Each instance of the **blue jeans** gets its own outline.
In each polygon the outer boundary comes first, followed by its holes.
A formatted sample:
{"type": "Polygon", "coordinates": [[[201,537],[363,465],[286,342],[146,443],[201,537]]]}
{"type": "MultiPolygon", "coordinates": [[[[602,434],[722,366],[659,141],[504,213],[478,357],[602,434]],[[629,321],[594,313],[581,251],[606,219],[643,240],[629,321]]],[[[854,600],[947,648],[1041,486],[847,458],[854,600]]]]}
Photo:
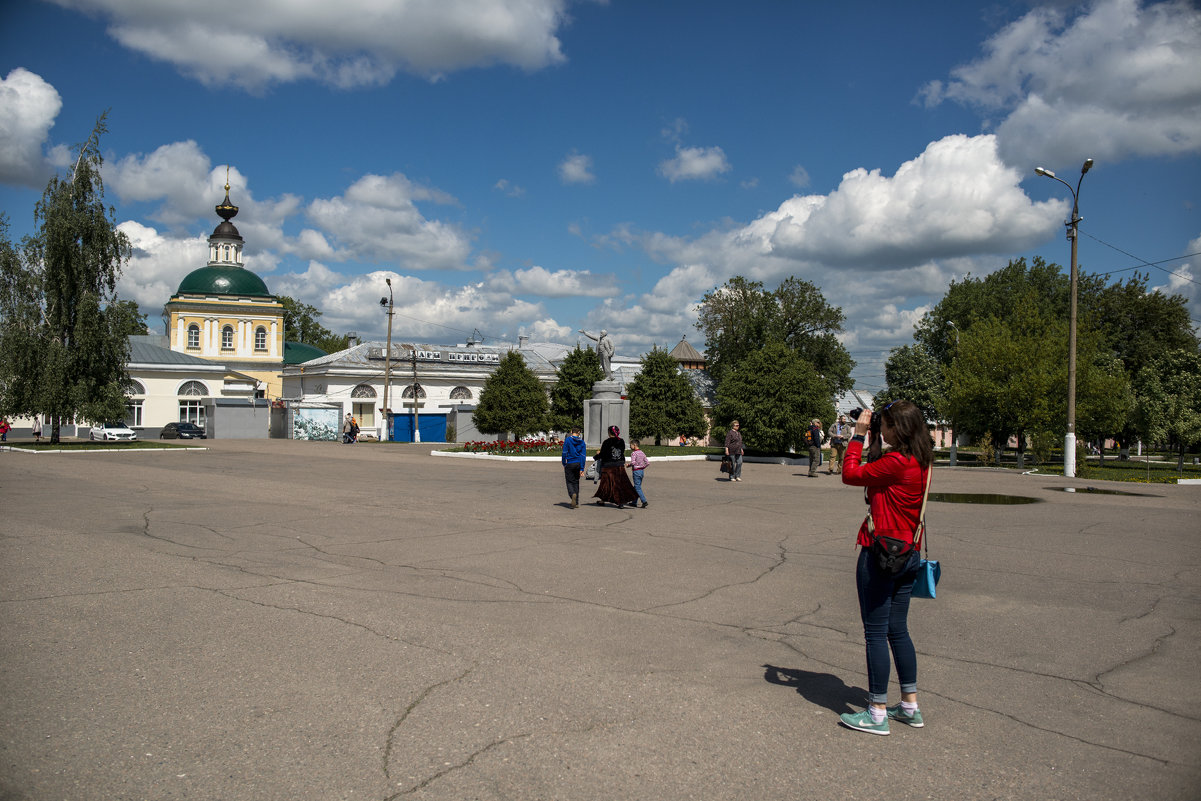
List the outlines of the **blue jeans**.
{"type": "Polygon", "coordinates": [[[867,548],[861,548],[856,569],[857,588],[865,636],[869,691],[869,703],[886,704],[890,669],[889,650],[895,663],[902,693],[915,693],[917,688],[917,671],[916,652],[907,628],[907,620],[912,588],[917,576],[920,555],[915,549],[901,574],[893,576],[882,573],[875,563],[875,558],[867,548]]]}
{"type": "Polygon", "coordinates": [[[731,480],[735,478],[740,478],[743,462],[743,453],[732,454],[733,464],[733,470],[730,476],[731,480]]]}
{"type": "Polygon", "coordinates": [[[633,470],[632,472],[634,489],[643,504],[648,503],[642,489],[642,483],[644,475],[644,470],[633,470]]]}

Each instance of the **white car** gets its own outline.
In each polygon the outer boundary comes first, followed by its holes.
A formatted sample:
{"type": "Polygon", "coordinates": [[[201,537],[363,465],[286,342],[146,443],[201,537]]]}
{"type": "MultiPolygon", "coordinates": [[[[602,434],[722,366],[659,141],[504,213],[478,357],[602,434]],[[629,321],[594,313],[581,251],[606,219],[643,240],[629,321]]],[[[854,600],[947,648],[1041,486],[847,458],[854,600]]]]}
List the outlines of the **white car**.
{"type": "Polygon", "coordinates": [[[90,436],[91,440],[112,441],[137,441],[137,434],[122,422],[107,422],[92,426],[90,436]]]}

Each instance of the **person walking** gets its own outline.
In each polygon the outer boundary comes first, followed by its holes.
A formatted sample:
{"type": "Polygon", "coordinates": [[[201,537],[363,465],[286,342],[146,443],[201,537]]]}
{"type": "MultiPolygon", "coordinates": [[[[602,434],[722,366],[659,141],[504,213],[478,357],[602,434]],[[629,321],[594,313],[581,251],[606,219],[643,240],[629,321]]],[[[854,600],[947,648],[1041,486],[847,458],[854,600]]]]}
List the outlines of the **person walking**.
{"type": "Polygon", "coordinates": [[[0,419],[0,441],[7,441],[7,433],[11,430],[11,426],[6,419],[0,419]]]}
{"type": "Polygon", "coordinates": [[[32,434],[35,440],[35,443],[39,443],[42,435],[42,425],[40,420],[40,416],[35,415],[33,419],[32,428],[32,434]]]}
{"type": "Polygon", "coordinates": [[[725,454],[732,458],[733,464],[729,481],[741,481],[741,475],[744,453],[743,441],[740,431],[740,424],[738,420],[733,420],[725,439],[725,454]]]}
{"type": "Polygon", "coordinates": [[[353,442],[353,418],[351,414],[347,412],[342,426],[343,444],[349,444],[353,442]]]}
{"type": "Polygon", "coordinates": [[[562,450],[562,462],[568,495],[573,509],[578,507],[580,481],[585,471],[586,453],[586,445],[579,426],[573,426],[569,434],[564,440],[562,450]]]}
{"type": "Polygon", "coordinates": [[[597,491],[593,497],[597,498],[597,504],[602,505],[607,501],[616,504],[619,509],[628,504],[634,504],[639,497],[625,472],[625,442],[620,436],[620,429],[616,426],[609,426],[608,431],[610,436],[602,444],[598,452],[600,463],[600,479],[597,491]]]}
{"type": "Polygon", "coordinates": [[[808,446],[809,464],[808,477],[815,477],[817,474],[817,469],[820,463],[821,455],[821,451],[822,433],[820,420],[812,419],[809,427],[806,432],[806,442],[808,446]]]}
{"type": "Polygon", "coordinates": [[[639,441],[631,440],[631,456],[628,466],[632,469],[633,486],[641,502],[641,508],[646,508],[648,503],[642,488],[645,470],[649,463],[649,459],[641,449],[639,441]]]}
{"type": "Polygon", "coordinates": [[[828,432],[828,437],[831,447],[831,463],[828,471],[830,475],[842,472],[842,464],[847,442],[853,429],[847,422],[845,414],[839,414],[836,422],[831,425],[828,432]]]}
{"type": "Polygon", "coordinates": [[[917,657],[907,624],[912,589],[918,573],[920,553],[914,540],[933,457],[933,445],[923,416],[916,405],[902,399],[888,404],[881,413],[881,437],[891,448],[871,463],[861,464],[864,441],[873,414],[870,409],[864,410],[856,421],[854,433],[846,452],[842,478],[844,484],[864,487],[870,514],[858,531],[857,542],[860,548],[856,569],[856,584],[865,637],[868,678],[868,708],[862,712],[840,714],[840,723],[852,729],[880,735],[889,735],[889,721],[894,720],[918,729],[925,725],[917,701],[917,657]],[[909,544],[910,554],[899,572],[892,574],[879,565],[872,544],[877,537],[888,537],[909,544]],[[901,703],[891,707],[886,704],[890,669],[890,648],[901,690],[901,703]]]}

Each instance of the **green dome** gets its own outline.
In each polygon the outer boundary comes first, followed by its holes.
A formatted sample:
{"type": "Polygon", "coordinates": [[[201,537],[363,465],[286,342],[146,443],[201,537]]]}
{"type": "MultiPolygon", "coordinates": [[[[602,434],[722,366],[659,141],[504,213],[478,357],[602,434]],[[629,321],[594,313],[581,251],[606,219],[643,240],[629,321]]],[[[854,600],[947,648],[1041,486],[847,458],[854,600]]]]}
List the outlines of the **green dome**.
{"type": "Polygon", "coordinates": [[[193,271],[186,276],[178,287],[177,294],[260,296],[272,297],[265,283],[254,273],[239,266],[227,265],[210,265],[193,271]]]}

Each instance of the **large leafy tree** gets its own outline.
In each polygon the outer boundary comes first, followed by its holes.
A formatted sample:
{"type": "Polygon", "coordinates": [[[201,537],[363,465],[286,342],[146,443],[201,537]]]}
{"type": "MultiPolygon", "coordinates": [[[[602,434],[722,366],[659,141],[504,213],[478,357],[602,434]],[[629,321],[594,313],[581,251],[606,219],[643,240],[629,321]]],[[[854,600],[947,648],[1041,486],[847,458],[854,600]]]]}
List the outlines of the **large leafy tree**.
{"type": "Polygon", "coordinates": [[[928,351],[916,345],[908,345],[892,350],[885,366],[886,389],[875,397],[878,403],[901,399],[908,400],[918,406],[927,420],[939,419],[938,413],[944,402],[944,379],[941,366],[928,351]]]}
{"type": "Polygon", "coordinates": [[[132,321],[130,306],[119,302],[115,288],[123,265],[131,257],[131,246],[126,236],[116,228],[111,207],[104,206],[100,136],[107,131],[103,115],[83,144],[68,178],[52,177],[34,210],[35,234],[25,238],[20,254],[8,242],[6,224],[0,232],[0,380],[0,415],[44,415],[49,418],[51,442],[59,441],[61,423],[79,418],[93,421],[122,418],[129,379],[126,370],[132,321]]]}
{"type": "Polygon", "coordinates": [[[799,445],[810,420],[814,418],[829,421],[834,417],[834,407],[827,383],[819,376],[811,364],[780,342],[772,342],[746,355],[731,371],[727,379],[718,385],[715,417],[725,426],[735,419],[739,420],[744,441],[749,448],[782,453],[799,445]]]}
{"type": "Polygon", "coordinates": [[[545,429],[549,408],[546,392],[537,377],[517,351],[510,351],[501,360],[495,372],[485,381],[473,419],[474,424],[481,433],[496,434],[512,433],[517,438],[545,429]]]}
{"type": "Polygon", "coordinates": [[[557,370],[555,384],[551,391],[549,428],[560,431],[568,431],[574,425],[582,426],[584,421],[584,402],[591,397],[592,385],[604,378],[596,352],[591,348],[581,348],[577,345],[575,349],[568,354],[557,370]]]}
{"type": "Polygon", "coordinates": [[[811,364],[832,395],[850,388],[853,384],[849,375],[855,364],[836,335],[842,332],[845,316],[840,308],[831,306],[814,284],[790,276],[775,290],[766,290],[762,283],[736,276],[704,296],[701,300],[696,327],[704,334],[708,369],[718,387],[743,360],[769,342],[781,343],[811,364]]]}
{"type": "Polygon", "coordinates": [[[1201,442],[1201,357],[1196,348],[1169,350],[1153,360],[1139,372],[1136,378],[1137,406],[1136,419],[1142,432],[1150,442],[1168,442],[1176,446],[1178,454],[1178,469],[1182,470],[1185,447],[1201,442]]]}
{"type": "Polygon", "coordinates": [[[303,303],[288,296],[278,296],[277,300],[284,306],[284,325],[285,339],[291,341],[309,345],[319,348],[329,353],[337,352],[348,347],[348,336],[335,334],[322,326],[318,320],[324,313],[312,305],[303,303]]]}
{"type": "Polygon", "coordinates": [[[708,431],[703,408],[686,376],[680,373],[676,360],[665,350],[655,347],[641,359],[641,371],[626,389],[630,405],[630,434],[632,438],[641,439],[653,437],[656,445],[661,445],[663,437],[674,438],[679,436],[700,437],[708,431]]]}

